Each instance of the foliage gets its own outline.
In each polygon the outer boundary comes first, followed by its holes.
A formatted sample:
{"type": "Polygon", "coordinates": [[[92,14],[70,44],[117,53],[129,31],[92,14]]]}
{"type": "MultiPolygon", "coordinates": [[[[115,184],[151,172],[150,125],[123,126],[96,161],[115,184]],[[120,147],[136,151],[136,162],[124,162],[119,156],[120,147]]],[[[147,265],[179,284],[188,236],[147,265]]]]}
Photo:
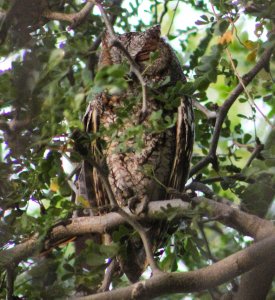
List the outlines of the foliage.
{"type": "MultiPolygon", "coordinates": [[[[0,51],[1,61],[5,59],[12,62],[11,68],[0,73],[0,199],[1,203],[0,246],[4,249],[11,248],[38,232],[41,240],[46,238],[54,225],[69,219],[77,208],[73,200],[71,186],[75,173],[70,173],[81,159],[75,149],[72,135],[75,129],[83,129],[81,119],[84,115],[86,106],[96,93],[107,90],[114,95],[127,90],[128,65],[106,67],[95,73],[95,55],[99,52],[92,47],[104,28],[100,15],[91,14],[84,21],[69,29],[64,21],[47,21],[42,18],[21,34],[6,20],[2,22],[1,35],[2,45],[0,51]]],[[[107,11],[116,16],[115,28],[116,32],[141,31],[162,20],[162,33],[168,33],[168,39],[177,46],[179,58],[183,63],[188,83],[175,85],[159,98],[165,103],[164,110],[177,105],[178,96],[183,94],[191,96],[210,111],[217,111],[240,81],[234,69],[240,74],[246,74],[255,64],[258,58],[275,39],[270,32],[274,21],[274,4],[269,1],[260,0],[250,5],[250,1],[233,2],[229,1],[179,1],[179,8],[174,10],[176,1],[148,1],[149,22],[145,22],[140,6],[146,1],[135,0],[113,8],[113,1],[105,1],[107,11]],[[188,5],[202,15],[184,30],[177,22],[184,14],[183,5],[188,5]],[[246,21],[254,27],[254,34],[247,33],[246,21]],[[169,25],[175,20],[171,30],[169,25]]],[[[251,164],[247,163],[256,147],[265,143],[271,127],[264,118],[271,119],[275,112],[274,63],[272,59],[250,84],[228,113],[223,124],[217,150],[217,162],[206,166],[192,177],[193,181],[204,183],[217,195],[228,199],[248,211],[263,217],[271,206],[275,194],[274,149],[274,138],[269,138],[264,151],[258,152],[251,164]]],[[[106,259],[125,252],[123,241],[131,234],[126,226],[121,226],[112,233],[113,241],[109,246],[88,243],[85,252],[78,258],[71,243],[58,246],[49,253],[26,259],[18,264],[15,269],[14,295],[28,299],[56,299],[65,298],[73,293],[75,285],[83,285],[93,290],[97,288],[106,267],[106,259]],[[95,269],[87,274],[80,272],[76,265],[84,263],[95,269]]],[[[250,241],[215,221],[203,223],[201,217],[204,207],[198,207],[184,219],[176,232],[167,239],[167,243],[158,256],[161,268],[168,271],[194,270],[222,258],[247,246],[250,241]]],[[[195,108],[196,136],[192,165],[197,163],[208,154],[214,130],[215,119],[209,119],[199,110],[195,108]]],[[[162,110],[153,113],[149,118],[150,128],[140,125],[128,128],[120,139],[120,151],[125,140],[134,139],[133,147],[137,150],[142,149],[142,135],[144,131],[160,132],[175,125],[175,118],[162,119],[162,110]]],[[[79,12],[84,5],[79,1],[59,1],[49,0],[49,7],[54,11],[69,13],[79,12]]],[[[112,137],[125,118],[130,117],[133,101],[141,101],[140,97],[128,100],[118,112],[119,120],[108,131],[99,133],[112,137]]],[[[115,276],[113,287],[126,286],[126,278],[115,276]]],[[[208,292],[192,295],[193,299],[210,299],[208,292]]],[[[0,297],[4,299],[8,287],[2,283],[0,297]]],[[[1,9],[7,10],[11,1],[1,1],[1,9]]],[[[169,221],[173,222],[174,211],[167,212],[169,221]]],[[[222,285],[219,292],[227,292],[230,286],[222,285]]],[[[94,136],[86,136],[84,144],[94,140],[94,136]]],[[[0,281],[4,282],[8,275],[2,273],[0,281]]],[[[270,293],[270,299],[275,296],[274,286],[270,293]]],[[[269,216],[274,216],[274,209],[269,211],[269,216]]],[[[178,299],[177,295],[171,295],[169,299],[178,299]]]]}

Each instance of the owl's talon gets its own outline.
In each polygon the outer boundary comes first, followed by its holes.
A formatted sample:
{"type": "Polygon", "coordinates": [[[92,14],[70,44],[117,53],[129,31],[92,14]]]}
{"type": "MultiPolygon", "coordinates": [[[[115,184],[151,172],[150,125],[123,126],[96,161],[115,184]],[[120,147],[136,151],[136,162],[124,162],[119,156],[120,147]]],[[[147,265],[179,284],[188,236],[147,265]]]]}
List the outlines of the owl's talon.
{"type": "Polygon", "coordinates": [[[148,196],[145,196],[141,198],[137,196],[132,196],[128,201],[128,206],[131,212],[132,213],[138,215],[139,215],[146,212],[148,208],[149,199],[148,196]]]}

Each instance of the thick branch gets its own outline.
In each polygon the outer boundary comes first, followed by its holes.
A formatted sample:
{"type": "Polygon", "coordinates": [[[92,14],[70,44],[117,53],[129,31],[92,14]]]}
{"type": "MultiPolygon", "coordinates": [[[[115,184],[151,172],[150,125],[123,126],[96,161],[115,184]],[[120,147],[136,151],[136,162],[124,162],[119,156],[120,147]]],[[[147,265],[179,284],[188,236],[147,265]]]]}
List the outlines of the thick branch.
{"type": "MultiPolygon", "coordinates": [[[[27,241],[12,248],[0,252],[0,270],[9,267],[12,263],[17,263],[24,259],[49,249],[62,241],[67,240],[73,237],[90,233],[105,233],[127,221],[117,213],[112,212],[103,216],[87,217],[81,217],[72,219],[70,224],[66,225],[59,225],[53,229],[48,240],[41,246],[41,240],[37,237],[33,237],[27,241]]],[[[210,209],[205,214],[210,217],[214,217],[224,224],[233,228],[244,234],[255,238],[258,240],[272,234],[275,234],[275,229],[272,223],[253,215],[248,214],[225,204],[216,202],[212,200],[202,197],[192,198],[192,200],[195,204],[206,203],[210,209]]],[[[148,214],[145,216],[137,216],[131,213],[127,207],[125,210],[130,217],[141,222],[156,219],[167,219],[167,214],[164,209],[170,208],[174,208],[178,218],[186,217],[186,211],[189,211],[191,207],[190,204],[179,199],[159,201],[150,202],[148,208],[148,214]]]]}
{"type": "Polygon", "coordinates": [[[254,300],[265,299],[271,287],[273,278],[275,274],[275,255],[271,260],[267,259],[266,262],[260,265],[248,272],[242,275],[238,291],[235,296],[234,294],[233,300],[241,300],[245,299],[254,300]]]}
{"type": "Polygon", "coordinates": [[[76,298],[79,300],[96,300],[137,299],[150,299],[167,294],[178,293],[187,293],[200,291],[213,288],[226,282],[242,274],[266,261],[267,258],[272,259],[275,257],[275,235],[272,236],[252,245],[247,248],[236,253],[210,266],[194,271],[183,273],[164,273],[147,280],[131,285],[125,288],[116,289],[112,291],[84,297],[76,298]]]}
{"type": "Polygon", "coordinates": [[[263,239],[264,238],[271,234],[275,234],[275,228],[271,222],[263,219],[251,214],[246,213],[240,210],[226,204],[217,202],[213,200],[202,197],[191,198],[193,202],[197,205],[201,203],[208,205],[208,212],[206,212],[206,215],[212,218],[217,218],[217,220],[227,226],[235,229],[242,234],[249,236],[257,240],[263,239]]]}
{"type": "MultiPolygon", "coordinates": [[[[38,236],[34,236],[27,241],[15,246],[14,247],[0,252],[0,270],[6,268],[23,260],[34,255],[49,249],[55,245],[59,245],[61,241],[67,240],[75,236],[84,235],[90,233],[105,233],[114,228],[126,222],[125,218],[115,212],[112,212],[103,216],[87,217],[81,217],[72,219],[70,224],[66,225],[59,225],[53,229],[48,240],[46,240],[41,246],[41,241],[38,236]]],[[[178,217],[184,217],[186,210],[190,209],[190,203],[185,203],[178,199],[178,200],[157,201],[149,203],[148,210],[148,214],[145,216],[139,216],[132,214],[128,208],[125,208],[125,212],[133,219],[140,221],[153,219],[166,218],[165,213],[163,213],[163,209],[168,208],[173,208],[177,209],[178,217]]]]}
{"type": "Polygon", "coordinates": [[[47,18],[48,20],[52,20],[65,21],[69,22],[73,25],[71,26],[74,27],[78,24],[82,22],[88,15],[91,10],[93,9],[94,5],[94,4],[88,1],[85,5],[79,12],[67,14],[59,12],[55,12],[48,10],[48,9],[43,12],[43,17],[47,18]]]}
{"type": "Polygon", "coordinates": [[[209,151],[207,156],[200,161],[192,168],[190,172],[190,176],[192,176],[210,163],[214,163],[216,159],[216,152],[221,131],[223,123],[226,117],[229,110],[239,96],[244,90],[244,86],[247,86],[254,78],[268,63],[273,52],[274,46],[273,44],[272,46],[267,48],[262,55],[260,59],[252,69],[248,73],[244,75],[242,79],[242,83],[239,83],[236,87],[231,93],[229,97],[225,100],[224,104],[220,108],[217,117],[213,134],[209,151]]]}

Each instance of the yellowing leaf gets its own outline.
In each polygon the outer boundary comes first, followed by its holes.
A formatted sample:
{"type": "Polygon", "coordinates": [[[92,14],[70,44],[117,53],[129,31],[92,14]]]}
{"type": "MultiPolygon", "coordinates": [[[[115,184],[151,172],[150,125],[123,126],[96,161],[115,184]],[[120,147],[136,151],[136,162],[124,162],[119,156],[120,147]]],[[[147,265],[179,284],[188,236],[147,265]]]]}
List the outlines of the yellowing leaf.
{"type": "Polygon", "coordinates": [[[247,55],[246,60],[250,62],[255,62],[256,59],[257,49],[254,50],[247,55]]]}
{"type": "Polygon", "coordinates": [[[253,50],[257,48],[258,46],[258,42],[254,42],[250,40],[246,40],[244,43],[245,47],[249,50],[253,50]]]}
{"type": "Polygon", "coordinates": [[[89,201],[82,196],[77,196],[76,201],[78,201],[76,202],[80,204],[85,208],[90,208],[90,204],[89,201]]]}
{"type": "Polygon", "coordinates": [[[230,44],[228,43],[232,42],[233,39],[233,35],[231,31],[227,31],[219,38],[218,43],[221,44],[230,44]]]}
{"type": "Polygon", "coordinates": [[[56,178],[52,178],[51,181],[50,186],[50,190],[53,192],[57,192],[59,189],[58,180],[57,176],[56,178]]]}

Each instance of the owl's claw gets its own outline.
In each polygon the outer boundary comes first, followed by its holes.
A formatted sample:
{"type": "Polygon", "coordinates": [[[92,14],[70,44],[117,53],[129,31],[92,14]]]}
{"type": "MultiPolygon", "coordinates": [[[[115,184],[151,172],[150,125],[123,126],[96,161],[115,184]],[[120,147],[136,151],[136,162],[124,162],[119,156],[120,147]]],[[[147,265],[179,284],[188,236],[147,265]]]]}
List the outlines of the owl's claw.
{"type": "Polygon", "coordinates": [[[141,197],[143,198],[136,196],[132,196],[128,201],[128,206],[130,210],[133,214],[139,215],[146,212],[148,208],[149,200],[148,196],[141,197]]]}

